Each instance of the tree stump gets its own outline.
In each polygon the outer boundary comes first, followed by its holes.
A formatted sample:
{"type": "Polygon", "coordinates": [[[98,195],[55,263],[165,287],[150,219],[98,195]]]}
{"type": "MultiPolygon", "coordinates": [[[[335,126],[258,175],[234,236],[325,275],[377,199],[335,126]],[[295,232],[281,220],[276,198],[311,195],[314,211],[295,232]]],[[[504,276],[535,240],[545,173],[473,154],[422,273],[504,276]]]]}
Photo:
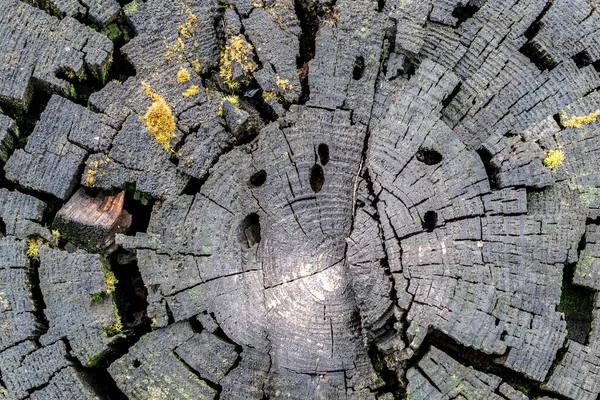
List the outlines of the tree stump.
{"type": "Polygon", "coordinates": [[[113,0],[0,0],[0,398],[13,399],[445,399],[599,399],[600,389],[600,11],[593,0],[134,0],[128,3],[113,0]]]}

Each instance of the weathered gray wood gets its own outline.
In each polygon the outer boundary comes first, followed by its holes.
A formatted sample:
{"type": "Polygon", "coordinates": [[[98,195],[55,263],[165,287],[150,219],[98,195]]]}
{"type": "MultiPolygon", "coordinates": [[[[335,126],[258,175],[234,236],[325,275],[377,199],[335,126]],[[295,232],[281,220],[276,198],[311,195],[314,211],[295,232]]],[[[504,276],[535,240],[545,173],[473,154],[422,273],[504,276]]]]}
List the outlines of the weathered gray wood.
{"type": "Polygon", "coordinates": [[[495,393],[503,380],[499,377],[483,373],[463,366],[437,348],[432,347],[419,363],[417,368],[410,369],[407,374],[408,382],[408,395],[410,399],[446,399],[453,398],[476,399],[490,399],[499,400],[503,398],[495,393]]]}
{"type": "Polygon", "coordinates": [[[54,95],[51,99],[40,118],[40,122],[29,137],[27,144],[24,149],[17,149],[5,165],[4,169],[9,180],[17,182],[24,187],[52,194],[60,199],[65,200],[69,197],[76,185],[84,160],[88,153],[87,149],[96,150],[106,150],[116,133],[114,129],[110,127],[108,118],[91,112],[85,108],[59,96],[54,95]]]}
{"type": "Polygon", "coordinates": [[[29,398],[32,400],[67,400],[71,399],[94,400],[100,399],[103,400],[109,398],[103,393],[99,393],[90,382],[91,380],[86,376],[84,372],[72,367],[68,367],[61,370],[52,377],[47,386],[32,393],[29,398]]]}
{"type": "Polygon", "coordinates": [[[121,325],[119,313],[113,299],[115,280],[107,261],[101,256],[82,252],[70,253],[44,246],[40,251],[40,265],[39,270],[40,288],[46,304],[45,315],[49,322],[48,330],[40,339],[40,343],[46,345],[67,337],[72,349],[71,353],[84,365],[94,366],[117,338],[115,334],[119,333],[121,328],[116,328],[116,324],[121,325]]]}
{"type": "Polygon", "coordinates": [[[0,353],[0,372],[2,375],[2,379],[10,396],[17,399],[23,399],[33,390],[44,385],[58,372],[63,369],[68,367],[69,363],[67,359],[67,350],[64,342],[58,341],[48,346],[41,347],[32,340],[26,340],[0,353]]]}
{"type": "Polygon", "coordinates": [[[31,284],[29,260],[25,256],[26,243],[12,238],[1,238],[0,243],[0,291],[1,297],[0,304],[2,312],[0,316],[0,352],[18,343],[35,336],[39,327],[34,315],[35,307],[29,289],[31,284]]]}
{"type": "Polygon", "coordinates": [[[29,236],[39,235],[51,242],[55,241],[49,230],[41,226],[41,222],[46,206],[44,202],[32,196],[0,188],[0,219],[3,223],[4,228],[7,235],[23,239],[29,236]]]}
{"type": "Polygon", "coordinates": [[[81,77],[85,73],[86,69],[98,79],[104,81],[108,70],[113,49],[113,44],[108,38],[81,24],[71,17],[66,17],[60,21],[42,11],[17,0],[3,0],[3,12],[0,18],[1,29],[0,34],[0,51],[4,56],[3,66],[0,73],[0,100],[21,108],[28,108],[35,86],[70,96],[72,85],[55,75],[59,72],[69,72],[81,77]],[[26,25],[30,29],[21,29],[26,25]]]}
{"type": "Polygon", "coordinates": [[[14,120],[4,115],[0,115],[0,161],[6,162],[9,156],[11,150],[13,149],[15,140],[18,135],[18,128],[14,120]]]}
{"type": "Polygon", "coordinates": [[[600,12],[587,0],[424,1],[316,0],[139,0],[122,7],[116,1],[0,0],[0,60],[0,161],[0,232],[0,349],[0,371],[6,399],[110,398],[121,390],[123,398],[330,399],[509,399],[545,398],[596,399],[600,393],[600,317],[598,228],[600,201],[600,12]],[[117,52],[108,38],[84,25],[92,22],[104,26],[116,20],[136,35],[117,52]],[[77,99],[65,77],[81,81],[91,93],[88,99],[77,99]],[[123,81],[104,82],[108,76],[123,76],[127,71],[109,70],[113,57],[117,69],[129,62],[135,72],[123,81]],[[588,315],[575,325],[564,303],[588,315]],[[121,231],[131,224],[136,229],[129,236],[121,231]],[[117,335],[121,316],[128,326],[117,335]]]}
{"type": "MultiPolygon", "coordinates": [[[[141,338],[139,342],[132,347],[127,354],[109,367],[109,371],[123,392],[131,398],[137,399],[158,398],[180,399],[195,398],[213,398],[217,392],[205,382],[193,368],[194,364],[188,364],[182,356],[178,355],[178,351],[183,351],[191,340],[195,340],[196,335],[187,323],[177,323],[158,331],[149,334],[141,338]]],[[[211,349],[205,347],[194,347],[192,351],[200,353],[211,349]]]]}
{"type": "Polygon", "coordinates": [[[27,0],[27,2],[44,8],[57,15],[75,17],[86,17],[95,23],[105,25],[111,22],[118,16],[121,11],[119,4],[116,0],[84,0],[80,1],[76,0],[27,0]]]}

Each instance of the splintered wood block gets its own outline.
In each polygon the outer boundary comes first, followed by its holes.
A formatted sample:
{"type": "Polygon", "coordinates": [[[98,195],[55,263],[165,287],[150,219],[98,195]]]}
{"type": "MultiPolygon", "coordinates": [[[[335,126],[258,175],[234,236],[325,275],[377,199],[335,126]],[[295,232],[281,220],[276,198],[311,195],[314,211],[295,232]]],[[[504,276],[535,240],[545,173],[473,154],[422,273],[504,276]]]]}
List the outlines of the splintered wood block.
{"type": "Polygon", "coordinates": [[[115,195],[109,195],[101,193],[95,197],[90,196],[85,193],[84,189],[79,189],[71,198],[58,212],[53,223],[53,228],[58,230],[62,236],[77,246],[93,252],[113,250],[115,234],[126,232],[131,225],[131,215],[123,209],[125,195],[123,191],[115,195]]]}

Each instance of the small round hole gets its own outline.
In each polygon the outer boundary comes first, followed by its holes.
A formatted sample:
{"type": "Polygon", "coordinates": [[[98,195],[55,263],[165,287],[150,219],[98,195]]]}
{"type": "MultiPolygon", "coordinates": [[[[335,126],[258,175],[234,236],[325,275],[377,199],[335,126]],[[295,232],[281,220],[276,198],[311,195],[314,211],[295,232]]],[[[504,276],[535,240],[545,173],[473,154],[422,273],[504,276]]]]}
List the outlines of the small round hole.
{"type": "Polygon", "coordinates": [[[416,155],[417,160],[428,165],[434,165],[440,163],[444,157],[440,153],[431,149],[425,148],[419,150],[416,155]]]}
{"type": "Polygon", "coordinates": [[[247,216],[243,220],[241,225],[242,241],[250,248],[257,244],[261,241],[261,235],[260,218],[256,213],[252,213],[247,216]]]}
{"type": "Polygon", "coordinates": [[[330,159],[329,150],[329,146],[323,143],[322,143],[318,145],[317,152],[322,166],[326,166],[330,159]]]}
{"type": "Polygon", "coordinates": [[[139,368],[141,366],[141,362],[137,359],[135,359],[132,363],[133,368],[139,368]]]}
{"type": "Polygon", "coordinates": [[[255,187],[259,187],[263,185],[266,181],[267,177],[267,174],[265,170],[260,170],[251,176],[250,180],[250,184],[255,187]]]}
{"type": "Polygon", "coordinates": [[[424,215],[423,217],[422,224],[423,229],[427,230],[429,232],[434,231],[432,230],[436,227],[438,220],[438,216],[436,212],[434,211],[427,211],[424,215]]]}
{"type": "Polygon", "coordinates": [[[310,175],[310,185],[314,193],[320,192],[323,186],[325,180],[323,168],[320,165],[316,164],[311,168],[310,175]]]}

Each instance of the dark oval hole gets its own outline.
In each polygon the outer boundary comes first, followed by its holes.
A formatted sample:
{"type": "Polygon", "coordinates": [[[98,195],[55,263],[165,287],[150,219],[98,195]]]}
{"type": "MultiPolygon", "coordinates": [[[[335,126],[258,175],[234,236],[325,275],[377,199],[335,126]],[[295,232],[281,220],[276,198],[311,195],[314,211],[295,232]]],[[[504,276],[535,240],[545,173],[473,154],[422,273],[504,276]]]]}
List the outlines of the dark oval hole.
{"type": "Polygon", "coordinates": [[[416,155],[417,160],[428,165],[434,165],[440,163],[444,157],[440,153],[434,150],[425,148],[418,151],[416,155]]]}
{"type": "Polygon", "coordinates": [[[385,6],[385,2],[386,4],[385,0],[379,0],[377,3],[378,7],[378,11],[380,12],[383,11],[383,10],[385,6]]]}
{"type": "Polygon", "coordinates": [[[593,60],[591,58],[586,50],[584,50],[571,57],[573,60],[578,68],[582,68],[591,64],[593,60]]]}
{"type": "Polygon", "coordinates": [[[322,166],[326,166],[330,159],[329,150],[329,148],[327,144],[321,143],[319,145],[317,150],[320,161],[322,166]]]}
{"type": "Polygon", "coordinates": [[[353,71],[353,79],[356,80],[360,80],[362,77],[364,73],[365,66],[364,65],[364,58],[361,56],[355,59],[353,71]]]}
{"type": "Polygon", "coordinates": [[[316,164],[311,168],[310,175],[310,184],[312,189],[314,193],[320,192],[323,186],[325,180],[323,168],[320,165],[316,164]]]}
{"type": "Polygon", "coordinates": [[[255,187],[257,187],[261,186],[265,183],[267,178],[267,174],[265,170],[260,170],[251,176],[250,180],[250,184],[255,187]]]}
{"type": "Polygon", "coordinates": [[[459,5],[453,10],[452,15],[454,17],[458,20],[455,28],[457,28],[465,21],[473,16],[480,8],[476,6],[470,5],[459,5]]]}
{"type": "Polygon", "coordinates": [[[141,362],[137,359],[135,359],[132,363],[133,368],[137,368],[141,366],[141,362]]]}
{"type": "Polygon", "coordinates": [[[436,212],[434,211],[428,211],[423,215],[422,227],[429,232],[434,231],[432,230],[436,227],[438,220],[438,216],[436,212]]]}
{"type": "Polygon", "coordinates": [[[256,213],[252,213],[245,217],[241,224],[241,228],[243,236],[243,241],[245,241],[248,247],[252,247],[260,242],[261,238],[261,234],[260,221],[259,217],[256,213]]]}

